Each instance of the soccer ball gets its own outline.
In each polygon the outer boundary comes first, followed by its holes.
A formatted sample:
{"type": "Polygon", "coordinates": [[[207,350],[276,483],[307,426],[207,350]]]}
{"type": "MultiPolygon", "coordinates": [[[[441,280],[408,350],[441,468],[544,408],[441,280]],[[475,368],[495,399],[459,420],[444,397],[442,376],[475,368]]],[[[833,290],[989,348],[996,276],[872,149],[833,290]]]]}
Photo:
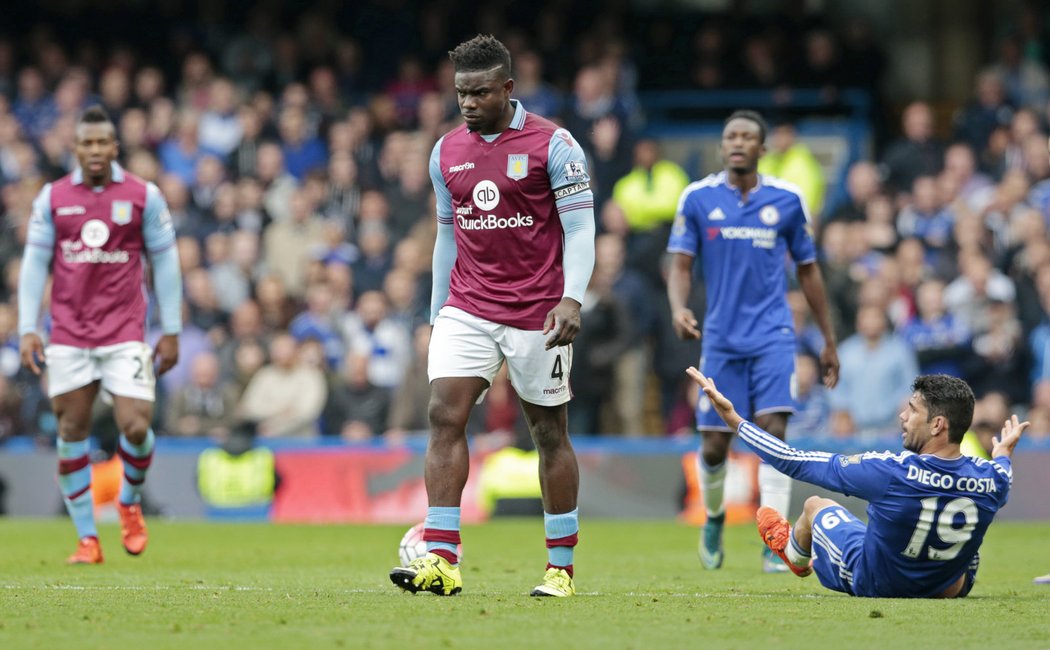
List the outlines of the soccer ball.
{"type": "MultiPolygon", "coordinates": [[[[400,562],[400,566],[406,566],[412,561],[426,555],[426,544],[423,539],[424,523],[419,523],[414,525],[406,531],[399,544],[398,555],[400,562]]],[[[462,562],[463,554],[462,543],[457,546],[457,554],[460,562],[462,562]]]]}

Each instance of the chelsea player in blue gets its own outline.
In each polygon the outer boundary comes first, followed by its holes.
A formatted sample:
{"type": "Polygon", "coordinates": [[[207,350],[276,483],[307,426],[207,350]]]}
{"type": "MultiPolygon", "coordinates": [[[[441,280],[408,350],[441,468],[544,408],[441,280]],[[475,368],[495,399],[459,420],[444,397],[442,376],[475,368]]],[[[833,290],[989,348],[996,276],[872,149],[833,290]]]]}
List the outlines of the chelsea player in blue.
{"type": "MultiPolygon", "coordinates": [[[[794,412],[792,389],[795,367],[795,335],[787,298],[787,253],[796,264],[799,284],[826,342],[820,354],[824,384],[830,389],[837,383],[839,362],[807,211],[797,186],[757,173],[758,160],[765,151],[766,124],[760,115],[752,111],[735,111],[725,122],[720,147],[725,170],[688,186],[682,194],[667,250],[673,255],[667,288],[676,334],[682,339],[701,339],[697,320],[686,304],[690,293],[694,258],[700,255],[707,300],[700,367],[707,376],[718,376],[726,395],[760,426],[783,441],[789,415],[794,412]]],[[[701,433],[700,478],[707,519],[700,536],[699,555],[704,568],[717,569],[723,562],[724,487],[727,455],[732,434],[702,395],[697,412],[697,428],[701,433]]],[[[763,462],[759,469],[760,502],[787,516],[790,499],[790,479],[763,462]]],[[[766,550],[764,566],[766,571],[784,571],[788,568],[766,550]]]]}
{"type": "Polygon", "coordinates": [[[870,452],[851,456],[796,450],[743,418],[734,409],[732,402],[717,390],[714,381],[692,367],[686,371],[699,384],[721,418],[766,461],[792,477],[834,491],[867,499],[869,523],[865,525],[834,500],[811,496],[794,527],[771,508],[759,508],[758,529],[765,543],[800,577],[815,571],[823,587],[861,597],[964,597],[971,591],[977,571],[979,546],[996,512],[1006,504],[1012,480],[1011,455],[1028,422],[1019,422],[1016,414],[1004,423],[999,438],[993,438],[992,461],[962,455],[959,445],[973,418],[974,396],[964,381],[947,375],[921,375],[914,381],[912,397],[900,415],[904,452],[870,452]]]}

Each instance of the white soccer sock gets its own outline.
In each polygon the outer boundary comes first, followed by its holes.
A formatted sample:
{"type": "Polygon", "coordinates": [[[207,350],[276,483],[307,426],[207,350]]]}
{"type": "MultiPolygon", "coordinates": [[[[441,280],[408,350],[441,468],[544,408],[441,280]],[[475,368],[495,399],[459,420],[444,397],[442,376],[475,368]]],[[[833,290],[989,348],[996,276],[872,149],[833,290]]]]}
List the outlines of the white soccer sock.
{"type": "Polygon", "coordinates": [[[722,515],[724,511],[724,489],[727,470],[727,461],[715,467],[708,467],[698,454],[698,460],[700,475],[702,496],[706,512],[709,517],[722,515]]]}
{"type": "Polygon", "coordinates": [[[811,558],[811,554],[804,554],[799,548],[795,539],[794,530],[792,527],[791,536],[785,550],[785,554],[789,562],[794,565],[800,567],[804,567],[809,566],[811,558]]]}
{"type": "Polygon", "coordinates": [[[758,481],[760,493],[760,505],[773,508],[785,518],[789,517],[791,489],[791,479],[763,461],[758,468],[758,481]]]}

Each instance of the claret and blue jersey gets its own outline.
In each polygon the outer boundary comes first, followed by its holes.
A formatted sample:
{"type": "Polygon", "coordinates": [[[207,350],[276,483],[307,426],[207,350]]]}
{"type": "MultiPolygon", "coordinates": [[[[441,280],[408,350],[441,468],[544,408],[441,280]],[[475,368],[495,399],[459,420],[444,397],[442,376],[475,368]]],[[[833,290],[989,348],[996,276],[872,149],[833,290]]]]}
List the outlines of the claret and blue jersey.
{"type": "MultiPolygon", "coordinates": [[[[869,502],[867,512],[869,519],[861,553],[856,558],[846,558],[841,570],[843,590],[858,596],[885,597],[922,597],[940,594],[968,569],[996,512],[1006,504],[1012,479],[1010,458],[1003,456],[990,461],[963,456],[953,459],[910,452],[874,452],[852,455],[797,450],[745,420],[737,431],[761,458],[788,476],[843,494],[861,497],[869,502]]],[[[817,516],[814,535],[819,527],[833,528],[838,521],[821,522],[817,516]]]]}
{"type": "Polygon", "coordinates": [[[797,265],[816,261],[816,252],[809,223],[809,216],[796,186],[772,177],[760,175],[758,185],[749,192],[745,200],[738,189],[729,183],[725,171],[693,183],[683,192],[667,248],[668,252],[700,257],[707,296],[707,309],[704,319],[702,344],[704,353],[739,357],[759,355],[775,349],[795,349],[791,312],[786,301],[786,253],[797,265]]]}

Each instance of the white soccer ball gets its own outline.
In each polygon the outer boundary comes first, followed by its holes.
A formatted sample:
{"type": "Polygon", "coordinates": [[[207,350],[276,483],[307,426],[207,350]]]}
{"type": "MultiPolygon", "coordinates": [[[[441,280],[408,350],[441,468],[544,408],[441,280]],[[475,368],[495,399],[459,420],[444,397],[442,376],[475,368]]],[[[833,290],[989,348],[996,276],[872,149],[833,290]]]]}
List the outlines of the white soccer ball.
{"type": "MultiPolygon", "coordinates": [[[[399,544],[398,555],[400,562],[400,566],[406,566],[412,561],[426,555],[426,543],[423,539],[424,527],[424,523],[419,523],[414,525],[406,531],[399,544]]],[[[459,561],[462,562],[463,556],[463,552],[462,543],[457,546],[457,553],[459,561]]]]}
{"type": "Polygon", "coordinates": [[[426,551],[426,544],[423,539],[424,523],[419,523],[409,528],[400,541],[398,550],[398,554],[401,566],[406,566],[412,561],[425,555],[426,551]]]}

